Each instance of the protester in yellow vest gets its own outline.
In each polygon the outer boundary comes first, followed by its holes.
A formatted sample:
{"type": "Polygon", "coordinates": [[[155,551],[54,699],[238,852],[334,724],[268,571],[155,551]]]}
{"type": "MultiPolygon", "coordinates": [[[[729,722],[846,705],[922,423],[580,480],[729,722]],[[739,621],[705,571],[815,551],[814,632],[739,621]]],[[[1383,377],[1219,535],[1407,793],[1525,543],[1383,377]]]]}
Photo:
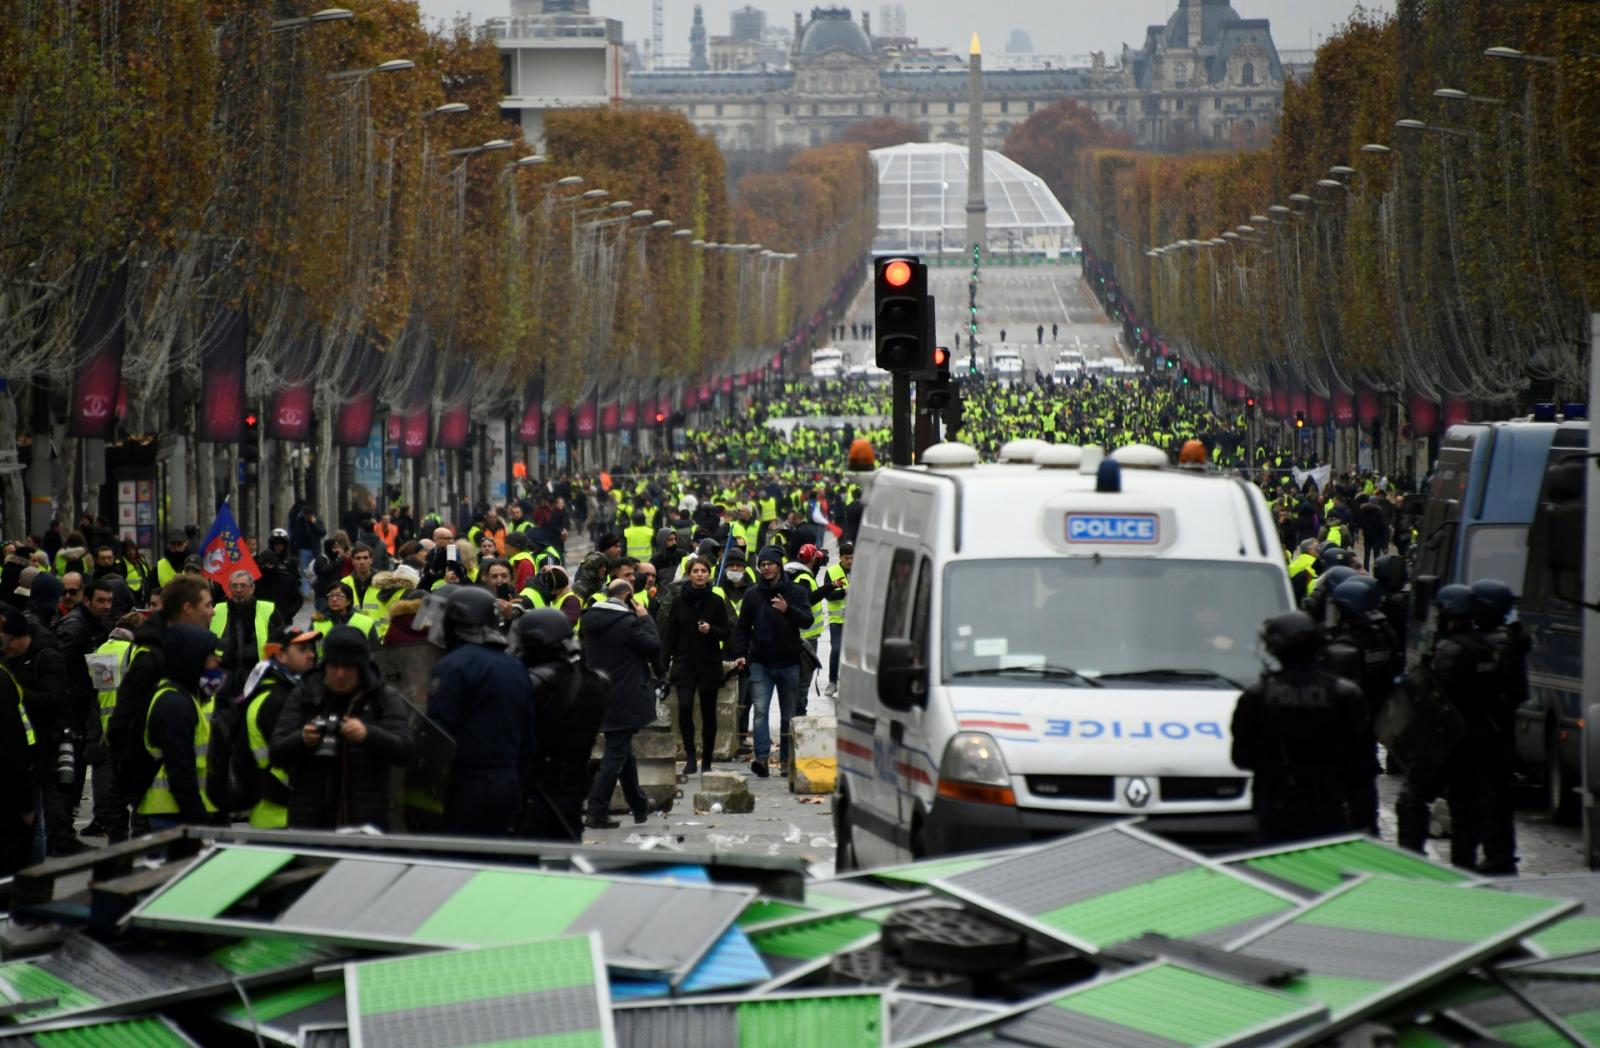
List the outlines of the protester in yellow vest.
{"type": "Polygon", "coordinates": [[[227,673],[234,689],[238,688],[261,659],[261,654],[273,630],[283,625],[273,603],[255,597],[254,581],[248,572],[239,569],[229,577],[229,601],[217,607],[210,623],[211,632],[221,640],[222,667],[227,673]]]}
{"type": "Polygon", "coordinates": [[[269,656],[258,668],[245,692],[246,710],[245,718],[248,741],[258,773],[256,791],[259,798],[250,813],[250,826],[257,828],[287,828],[287,807],[289,799],[289,777],[286,769],[270,765],[269,743],[288,695],[316,662],[316,650],[322,635],[314,630],[291,630],[277,635],[268,646],[269,656]]]}
{"type": "Polygon", "coordinates": [[[208,760],[212,698],[223,679],[216,652],[217,639],[201,627],[180,624],[168,626],[164,647],[165,673],[158,684],[144,723],[143,744],[157,765],[155,775],[136,810],[148,817],[153,829],[165,829],[181,824],[203,825],[213,822],[217,808],[205,794],[204,785],[208,760]]]}
{"type": "Polygon", "coordinates": [[[169,534],[166,554],[156,563],[157,587],[163,587],[182,572],[188,556],[188,539],[184,530],[178,529],[169,534]]]}
{"type": "Polygon", "coordinates": [[[839,544],[839,560],[827,568],[821,588],[821,593],[826,602],[830,643],[828,684],[825,693],[830,698],[837,697],[840,652],[842,643],[851,570],[853,566],[854,545],[848,541],[839,544]]]}
{"type": "Polygon", "coordinates": [[[642,561],[651,557],[655,532],[647,525],[643,512],[635,512],[631,518],[632,523],[624,530],[624,538],[626,555],[642,561]]]}
{"type": "Polygon", "coordinates": [[[315,613],[312,618],[312,629],[324,637],[335,625],[350,625],[360,630],[368,639],[369,648],[376,650],[380,642],[374,619],[354,609],[353,597],[347,581],[333,584],[328,590],[326,611],[315,613]]]}

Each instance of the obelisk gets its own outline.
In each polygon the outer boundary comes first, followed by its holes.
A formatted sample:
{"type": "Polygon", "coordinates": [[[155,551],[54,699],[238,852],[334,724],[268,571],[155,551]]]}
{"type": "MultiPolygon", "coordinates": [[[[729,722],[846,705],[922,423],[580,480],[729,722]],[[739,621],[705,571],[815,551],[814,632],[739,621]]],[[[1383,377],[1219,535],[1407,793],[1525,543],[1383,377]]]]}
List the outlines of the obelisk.
{"type": "Polygon", "coordinates": [[[986,206],[984,184],[984,129],[981,51],[979,37],[976,31],[972,35],[969,53],[969,81],[968,132],[969,146],[966,214],[967,250],[970,255],[975,245],[986,253],[987,241],[986,206]]]}

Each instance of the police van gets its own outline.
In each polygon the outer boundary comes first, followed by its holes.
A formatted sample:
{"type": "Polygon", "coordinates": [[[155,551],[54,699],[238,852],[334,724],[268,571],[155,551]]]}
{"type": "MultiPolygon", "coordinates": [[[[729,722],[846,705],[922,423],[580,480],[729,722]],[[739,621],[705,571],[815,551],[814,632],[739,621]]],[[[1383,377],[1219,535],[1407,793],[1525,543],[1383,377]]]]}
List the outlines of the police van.
{"type": "Polygon", "coordinates": [[[856,547],[850,610],[843,637],[837,714],[839,778],[835,823],[840,868],[873,866],[923,856],[996,847],[1080,830],[1107,820],[1143,816],[1147,827],[1199,845],[1237,841],[1253,831],[1249,776],[1231,763],[1230,721],[1239,691],[1261,673],[1257,636],[1262,620],[1292,609],[1291,587],[1266,503],[1257,489],[1240,479],[1204,470],[1169,468],[1166,453],[1144,445],[1118,449],[1103,468],[1100,449],[1019,441],[1003,447],[999,464],[979,464],[975,449],[955,442],[930,448],[921,467],[884,469],[872,477],[856,547]]]}

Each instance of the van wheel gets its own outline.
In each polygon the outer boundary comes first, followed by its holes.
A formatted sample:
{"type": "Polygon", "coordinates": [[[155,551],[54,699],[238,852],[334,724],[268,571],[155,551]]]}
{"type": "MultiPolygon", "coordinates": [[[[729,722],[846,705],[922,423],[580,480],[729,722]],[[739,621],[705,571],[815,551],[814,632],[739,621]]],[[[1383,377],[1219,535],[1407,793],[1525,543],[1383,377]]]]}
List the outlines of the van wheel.
{"type": "Polygon", "coordinates": [[[1547,813],[1551,821],[1559,825],[1576,825],[1579,820],[1579,798],[1570,781],[1560,750],[1559,732],[1553,724],[1546,732],[1544,775],[1547,795],[1546,802],[1547,813]]]}
{"type": "Polygon", "coordinates": [[[833,828],[836,841],[835,873],[851,872],[860,868],[853,844],[852,824],[849,814],[847,796],[842,792],[835,797],[833,816],[833,828]]]}

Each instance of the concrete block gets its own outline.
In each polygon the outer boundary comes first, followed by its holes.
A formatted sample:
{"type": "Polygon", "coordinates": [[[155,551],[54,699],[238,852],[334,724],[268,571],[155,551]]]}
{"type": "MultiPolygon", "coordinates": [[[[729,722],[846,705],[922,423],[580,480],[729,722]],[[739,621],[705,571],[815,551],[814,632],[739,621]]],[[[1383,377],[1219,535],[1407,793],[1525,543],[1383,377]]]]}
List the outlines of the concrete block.
{"type": "Polygon", "coordinates": [[[836,751],[837,725],[836,718],[831,716],[795,717],[790,723],[793,736],[794,757],[789,766],[788,773],[790,792],[800,794],[824,794],[834,792],[837,776],[837,762],[836,751]]]}
{"type": "Polygon", "coordinates": [[[754,796],[748,789],[742,777],[724,773],[709,773],[703,777],[701,789],[693,795],[693,803],[696,813],[709,813],[714,804],[720,804],[723,814],[748,814],[754,811],[754,796]]]}
{"type": "MultiPolygon", "coordinates": [[[[716,707],[716,733],[713,751],[715,759],[724,761],[732,759],[736,751],[738,742],[738,680],[736,676],[725,684],[718,695],[716,707]]],[[[681,740],[680,711],[674,689],[671,699],[666,704],[666,720],[677,742],[677,756],[680,761],[687,759],[681,740]]],[[[694,737],[697,741],[701,737],[700,712],[696,701],[690,713],[695,725],[694,737]]],[[[731,664],[725,664],[724,672],[731,671],[731,664]]]]}

